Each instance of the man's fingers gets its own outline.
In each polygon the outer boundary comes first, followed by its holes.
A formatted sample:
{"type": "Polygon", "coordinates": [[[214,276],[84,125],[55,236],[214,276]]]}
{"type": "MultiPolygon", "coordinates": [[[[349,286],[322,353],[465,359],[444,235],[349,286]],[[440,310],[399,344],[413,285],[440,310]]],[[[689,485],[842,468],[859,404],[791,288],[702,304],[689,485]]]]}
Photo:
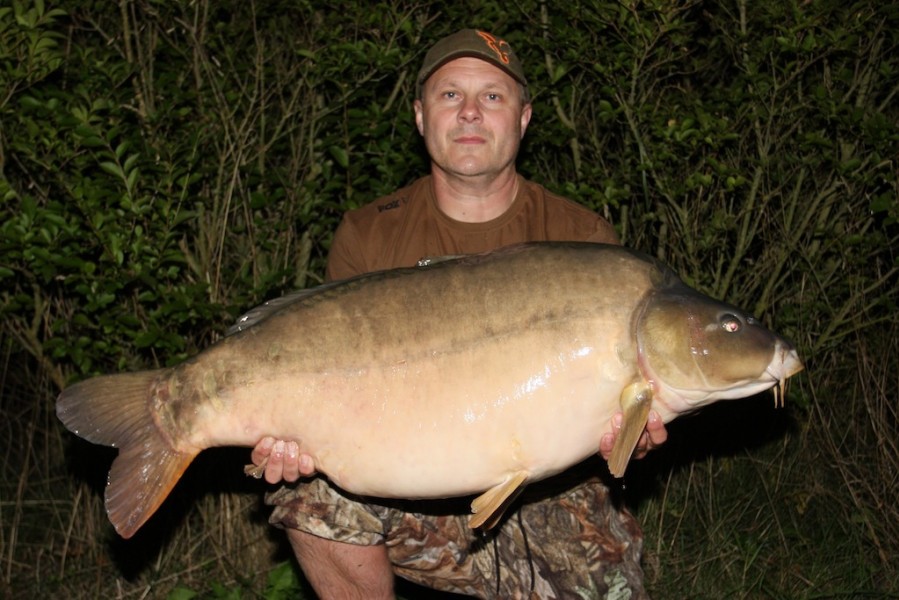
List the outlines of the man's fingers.
{"type": "Polygon", "coordinates": [[[301,477],[314,475],[316,471],[313,458],[308,454],[300,454],[299,443],[292,441],[276,440],[272,437],[264,437],[251,452],[251,459],[254,465],[247,465],[244,472],[257,478],[263,477],[269,483],[278,483],[282,481],[295,482],[301,477]]]}
{"type": "Polygon", "coordinates": [[[260,465],[268,458],[271,453],[271,450],[275,441],[273,437],[265,437],[255,446],[251,453],[251,460],[254,465],[260,465]]]}
{"type": "Polygon", "coordinates": [[[611,433],[606,433],[601,437],[599,450],[601,455],[604,459],[608,461],[610,459],[612,450],[614,446],[615,435],[611,433]]]}
{"type": "Polygon", "coordinates": [[[284,444],[284,454],[282,466],[281,478],[288,482],[295,482],[299,477],[299,459],[298,461],[299,449],[296,442],[291,441],[284,444]]]}
{"type": "Polygon", "coordinates": [[[668,435],[666,427],[659,414],[654,411],[651,411],[646,430],[649,436],[650,449],[660,446],[667,441],[668,435]]]}
{"type": "Polygon", "coordinates": [[[302,476],[311,476],[316,472],[313,458],[307,454],[301,454],[299,460],[299,471],[302,476]]]}
{"type": "MultiPolygon", "coordinates": [[[[650,414],[644,431],[638,441],[632,458],[639,459],[645,457],[648,452],[665,443],[668,436],[665,426],[659,414],[653,410],[650,414]]],[[[606,433],[600,438],[599,453],[608,461],[623,422],[623,414],[619,411],[611,418],[612,433],[606,433]]]]}
{"type": "Polygon", "coordinates": [[[300,454],[298,442],[278,440],[274,442],[268,463],[265,468],[265,479],[270,483],[277,483],[281,481],[295,482],[302,476],[308,476],[315,473],[314,462],[311,456],[307,454],[300,454]]]}
{"type": "Polygon", "coordinates": [[[650,451],[660,446],[666,442],[668,434],[660,415],[655,411],[651,411],[649,417],[646,427],[638,442],[637,446],[633,457],[639,459],[645,457],[650,451]]]}
{"type": "Polygon", "coordinates": [[[265,480],[269,483],[278,483],[283,479],[284,465],[285,442],[281,440],[276,440],[273,445],[265,469],[265,480]]]}
{"type": "Polygon", "coordinates": [[[645,430],[639,439],[637,444],[634,450],[632,458],[635,459],[640,459],[644,458],[651,448],[649,441],[649,436],[645,430]]]}

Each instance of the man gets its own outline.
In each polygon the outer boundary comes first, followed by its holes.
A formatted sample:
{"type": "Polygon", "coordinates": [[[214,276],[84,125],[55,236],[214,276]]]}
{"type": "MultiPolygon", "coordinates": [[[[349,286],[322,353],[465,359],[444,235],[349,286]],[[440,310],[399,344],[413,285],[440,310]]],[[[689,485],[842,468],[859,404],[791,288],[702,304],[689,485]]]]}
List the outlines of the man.
{"type": "MultiPolygon", "coordinates": [[[[639,561],[643,535],[632,516],[615,508],[604,485],[595,476],[601,465],[589,462],[581,468],[532,486],[497,531],[481,536],[467,527],[469,499],[414,503],[363,499],[343,493],[321,477],[268,495],[267,502],[276,506],[269,521],[285,530],[306,577],[321,598],[393,598],[394,574],[436,589],[484,597],[645,597],[639,561]]],[[[484,251],[520,241],[571,240],[619,243],[613,228],[596,214],[519,176],[514,163],[532,112],[521,64],[506,41],[484,32],[464,30],[438,41],[428,52],[418,76],[414,107],[416,124],[432,160],[431,174],[392,194],[346,214],[335,235],[327,266],[328,279],[340,279],[375,270],[414,265],[422,258],[484,251]]],[[[315,471],[310,456],[297,456],[296,443],[265,439],[254,449],[253,462],[264,466],[267,481],[292,480],[315,471]]],[[[641,445],[642,450],[663,443],[667,434],[657,415],[652,415],[641,445]]],[[[608,456],[615,435],[606,434],[599,449],[608,456]]]]}

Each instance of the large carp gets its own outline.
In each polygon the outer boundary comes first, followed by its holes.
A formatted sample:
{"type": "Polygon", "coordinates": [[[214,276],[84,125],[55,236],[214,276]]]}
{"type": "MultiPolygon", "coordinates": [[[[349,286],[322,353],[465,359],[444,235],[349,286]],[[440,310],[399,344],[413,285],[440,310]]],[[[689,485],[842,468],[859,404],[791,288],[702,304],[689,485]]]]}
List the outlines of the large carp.
{"type": "Polygon", "coordinates": [[[647,256],[623,247],[584,243],[530,243],[419,267],[384,271],[317,288],[253,310],[233,334],[173,368],[93,378],[65,389],[58,399],[57,414],[67,428],[89,441],[121,449],[109,472],[105,506],[118,534],[129,538],[153,514],[199,451],[214,446],[253,446],[264,436],[293,440],[337,486],[357,494],[389,498],[432,498],[479,494],[472,504],[471,526],[493,526],[507,503],[525,484],[553,475],[595,453],[615,411],[624,410],[625,419],[609,462],[612,474],[622,476],[652,406],[666,422],[716,400],[749,396],[777,385],[782,398],[785,379],[803,368],[793,347],[738,309],[705,296],[683,284],[671,270],[647,256]]]}

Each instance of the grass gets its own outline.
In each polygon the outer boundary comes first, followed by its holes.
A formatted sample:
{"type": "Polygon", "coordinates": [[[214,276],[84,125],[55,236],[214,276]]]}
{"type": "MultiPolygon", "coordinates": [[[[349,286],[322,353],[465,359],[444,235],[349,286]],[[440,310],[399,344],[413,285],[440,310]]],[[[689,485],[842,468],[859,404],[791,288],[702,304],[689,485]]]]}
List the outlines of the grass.
{"type": "MultiPolygon", "coordinates": [[[[624,481],[624,494],[645,527],[644,570],[654,598],[899,598],[899,513],[897,433],[898,422],[892,391],[897,388],[895,361],[878,359],[897,356],[897,336],[885,335],[872,343],[859,340],[843,359],[811,367],[788,392],[788,408],[775,410],[770,396],[718,404],[693,417],[673,422],[667,445],[631,467],[624,481]]],[[[64,433],[54,418],[52,384],[20,355],[7,353],[2,374],[2,436],[7,440],[2,457],[0,565],[3,598],[66,596],[70,598],[271,598],[312,597],[293,564],[280,534],[267,526],[261,484],[234,474],[245,459],[246,449],[223,449],[204,453],[151,523],[128,542],[116,537],[105,518],[101,500],[105,474],[113,452],[86,444],[64,433]]],[[[433,597],[411,586],[401,587],[405,598],[433,597]]]]}

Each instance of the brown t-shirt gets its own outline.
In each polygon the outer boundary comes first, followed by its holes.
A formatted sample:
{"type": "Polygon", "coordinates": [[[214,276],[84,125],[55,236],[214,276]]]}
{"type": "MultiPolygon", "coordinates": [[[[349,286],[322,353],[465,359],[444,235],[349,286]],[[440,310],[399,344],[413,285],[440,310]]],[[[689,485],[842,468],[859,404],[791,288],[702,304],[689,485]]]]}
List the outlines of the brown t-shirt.
{"type": "Polygon", "coordinates": [[[507,211],[498,218],[486,222],[468,223],[454,220],[438,209],[431,176],[425,176],[398,191],[345,214],[336,232],[329,255],[326,276],[331,281],[378,270],[415,265],[422,258],[483,252],[511,244],[530,241],[587,241],[618,244],[619,240],[613,228],[605,219],[579,204],[550,192],[543,187],[520,176],[517,196],[507,211]]]}

